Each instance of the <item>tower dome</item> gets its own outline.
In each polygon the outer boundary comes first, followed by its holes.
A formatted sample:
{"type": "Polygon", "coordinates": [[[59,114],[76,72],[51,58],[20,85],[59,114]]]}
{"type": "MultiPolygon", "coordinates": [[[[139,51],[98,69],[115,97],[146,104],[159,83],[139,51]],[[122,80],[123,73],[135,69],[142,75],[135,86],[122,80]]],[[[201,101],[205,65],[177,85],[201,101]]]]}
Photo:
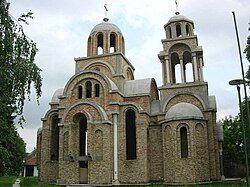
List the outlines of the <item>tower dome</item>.
{"type": "Polygon", "coordinates": [[[185,16],[180,14],[177,12],[175,16],[171,17],[167,23],[166,25],[165,23],[165,26],[169,24],[174,22],[178,22],[182,21],[191,23],[192,25],[193,23],[193,21],[189,19],[185,16]]]}
{"type": "Polygon", "coordinates": [[[88,39],[88,47],[87,56],[92,56],[106,54],[117,52],[121,52],[121,53],[125,54],[125,49],[124,38],[121,31],[118,26],[112,23],[109,23],[107,18],[104,18],[104,22],[98,24],[91,30],[90,35],[88,39]]]}
{"type": "Polygon", "coordinates": [[[90,34],[92,34],[105,31],[106,32],[114,32],[121,33],[122,35],[121,29],[120,31],[119,27],[112,23],[104,22],[102,23],[100,23],[95,26],[92,30],[90,34]]]}
{"type": "Polygon", "coordinates": [[[179,14],[179,12],[175,12],[176,15],[170,18],[168,22],[164,25],[164,28],[166,32],[166,38],[169,39],[175,38],[188,36],[192,36],[194,33],[193,34],[194,25],[193,21],[186,17],[186,16],[179,14]]]}

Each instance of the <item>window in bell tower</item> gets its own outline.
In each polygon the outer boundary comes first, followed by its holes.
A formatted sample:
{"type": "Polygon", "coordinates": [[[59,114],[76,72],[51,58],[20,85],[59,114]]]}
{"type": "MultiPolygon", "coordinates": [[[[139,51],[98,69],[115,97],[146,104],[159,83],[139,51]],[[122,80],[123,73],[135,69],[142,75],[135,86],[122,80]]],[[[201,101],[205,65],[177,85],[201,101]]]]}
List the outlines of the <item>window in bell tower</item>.
{"type": "Polygon", "coordinates": [[[176,53],[172,53],[171,56],[171,61],[172,77],[172,82],[175,83],[180,83],[181,81],[181,71],[180,62],[179,55],[176,53]]]}
{"type": "Polygon", "coordinates": [[[185,82],[194,82],[193,66],[192,62],[191,53],[189,51],[185,51],[183,54],[183,60],[185,69],[184,67],[185,74],[184,72],[185,78],[185,82]]]}
{"type": "Polygon", "coordinates": [[[91,43],[91,37],[89,37],[88,40],[87,52],[87,56],[90,56],[92,52],[91,51],[92,48],[91,43]]]}
{"type": "Polygon", "coordinates": [[[176,35],[177,37],[181,37],[182,35],[181,30],[181,26],[182,25],[178,24],[176,26],[176,35]]]}
{"type": "Polygon", "coordinates": [[[100,33],[98,34],[97,35],[97,48],[98,52],[97,50],[98,54],[97,52],[98,55],[103,54],[103,35],[104,34],[100,33]]]}
{"type": "Polygon", "coordinates": [[[116,52],[117,48],[116,50],[117,37],[115,33],[111,33],[110,36],[110,53],[116,52]]]}

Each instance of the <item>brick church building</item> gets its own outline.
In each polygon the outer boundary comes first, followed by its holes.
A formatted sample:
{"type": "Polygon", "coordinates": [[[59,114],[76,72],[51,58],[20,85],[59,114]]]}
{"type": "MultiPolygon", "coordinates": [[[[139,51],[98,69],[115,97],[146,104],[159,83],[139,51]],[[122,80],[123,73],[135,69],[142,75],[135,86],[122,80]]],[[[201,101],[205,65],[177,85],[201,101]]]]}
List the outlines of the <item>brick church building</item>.
{"type": "Polygon", "coordinates": [[[208,96],[208,83],[204,81],[203,72],[203,52],[202,47],[198,45],[197,37],[194,33],[194,22],[177,12],[164,26],[166,38],[161,40],[164,49],[158,55],[162,68],[163,85],[158,87],[154,78],[134,79],[134,65],[125,57],[125,39],[119,27],[109,22],[108,18],[104,18],[104,22],[96,25],[90,33],[87,43],[87,57],[75,58],[75,73],[66,84],[64,88],[58,89],[54,94],[50,103],[50,108],[42,119],[43,123],[37,134],[37,156],[39,167],[39,177],[41,181],[54,182],[61,184],[118,184],[159,182],[168,183],[192,183],[217,180],[221,180],[221,129],[217,128],[216,119],[216,103],[215,96],[208,96]],[[192,80],[187,80],[187,74],[192,74],[192,80]]]}

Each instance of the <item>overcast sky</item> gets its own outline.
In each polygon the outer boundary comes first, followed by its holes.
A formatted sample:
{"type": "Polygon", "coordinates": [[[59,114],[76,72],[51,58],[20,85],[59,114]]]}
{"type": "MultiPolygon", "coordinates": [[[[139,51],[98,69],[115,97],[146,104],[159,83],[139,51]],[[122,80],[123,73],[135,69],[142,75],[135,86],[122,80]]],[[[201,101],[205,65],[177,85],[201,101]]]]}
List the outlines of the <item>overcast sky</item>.
{"type": "MultiPolygon", "coordinates": [[[[43,91],[39,107],[35,101],[35,95],[32,93],[31,102],[26,102],[24,113],[27,123],[23,129],[18,129],[20,134],[27,144],[27,152],[32,151],[36,145],[36,133],[38,128],[41,127],[41,119],[49,108],[49,103],[55,90],[64,87],[70,77],[73,76],[75,64],[74,57],[85,57],[87,51],[86,47],[88,35],[93,27],[97,24],[101,22],[104,16],[104,3],[108,4],[110,22],[116,24],[121,30],[125,38],[126,56],[135,67],[135,79],[147,78],[152,77],[156,79],[158,87],[162,85],[161,74],[161,65],[157,55],[162,49],[161,39],[165,39],[165,34],[163,26],[174,14],[176,9],[174,0],[59,0],[8,0],[11,4],[10,9],[10,13],[16,18],[30,10],[34,13],[34,19],[30,21],[28,26],[25,26],[25,33],[36,42],[39,50],[35,60],[37,64],[42,70],[43,84],[42,91],[43,91]]],[[[245,47],[247,38],[250,33],[248,30],[250,19],[250,5],[249,0],[178,0],[178,6],[179,12],[195,22],[195,33],[198,37],[199,45],[203,46],[204,62],[204,75],[205,79],[209,84],[209,94],[217,97],[217,119],[221,119],[229,115],[234,115],[238,114],[237,95],[236,88],[230,87],[227,81],[237,78],[241,78],[241,73],[238,52],[232,15],[232,10],[236,13],[239,35],[241,41],[242,51],[245,47]]],[[[244,55],[243,57],[246,71],[248,63],[244,55]]]]}

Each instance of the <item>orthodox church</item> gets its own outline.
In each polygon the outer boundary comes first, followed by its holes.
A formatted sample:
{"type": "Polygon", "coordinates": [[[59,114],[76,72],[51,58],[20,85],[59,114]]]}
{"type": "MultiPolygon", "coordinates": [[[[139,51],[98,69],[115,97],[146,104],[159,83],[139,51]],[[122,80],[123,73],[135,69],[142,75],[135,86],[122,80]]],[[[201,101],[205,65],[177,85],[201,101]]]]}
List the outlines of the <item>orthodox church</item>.
{"type": "Polygon", "coordinates": [[[37,160],[39,167],[39,177],[41,181],[52,182],[59,184],[84,184],[97,185],[108,184],[113,185],[157,182],[170,183],[193,183],[220,180],[222,175],[221,154],[222,129],[217,128],[216,119],[216,101],[215,96],[208,96],[208,83],[204,81],[203,72],[203,52],[202,47],[198,45],[197,37],[194,33],[194,22],[177,12],[164,26],[166,38],[161,40],[164,49],[158,55],[162,68],[163,85],[158,87],[154,78],[134,79],[134,65],[125,57],[125,39],[119,27],[109,22],[108,18],[104,18],[104,22],[97,24],[91,31],[87,43],[87,57],[75,58],[75,73],[66,84],[64,88],[58,89],[54,94],[50,103],[50,108],[42,119],[43,123],[37,134],[37,160]],[[187,80],[187,73],[192,74],[192,81],[187,80]],[[180,74],[180,79],[176,76],[180,74]]]}

